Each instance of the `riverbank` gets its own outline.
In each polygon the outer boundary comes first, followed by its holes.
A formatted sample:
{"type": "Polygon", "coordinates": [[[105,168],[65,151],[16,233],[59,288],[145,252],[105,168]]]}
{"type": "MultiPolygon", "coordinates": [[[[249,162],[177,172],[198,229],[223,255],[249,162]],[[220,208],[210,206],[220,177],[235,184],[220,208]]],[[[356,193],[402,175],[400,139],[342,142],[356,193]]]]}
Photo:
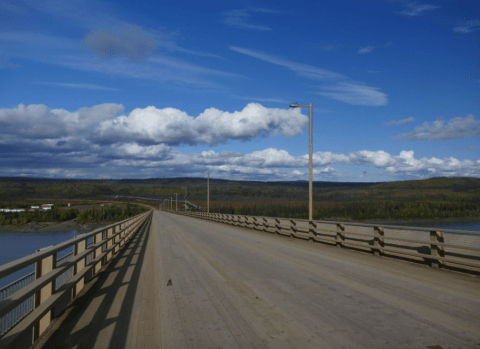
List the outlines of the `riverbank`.
{"type": "Polygon", "coordinates": [[[371,224],[386,225],[401,226],[424,227],[448,226],[461,225],[480,225],[480,219],[477,217],[465,217],[461,218],[453,218],[431,219],[422,219],[400,220],[370,220],[354,221],[360,223],[371,224]]]}
{"type": "Polygon", "coordinates": [[[77,224],[77,218],[71,220],[62,222],[31,222],[26,225],[22,226],[14,226],[12,225],[0,226],[0,233],[52,233],[61,232],[76,231],[80,234],[89,232],[108,225],[113,224],[113,222],[99,223],[95,223],[77,224]]]}

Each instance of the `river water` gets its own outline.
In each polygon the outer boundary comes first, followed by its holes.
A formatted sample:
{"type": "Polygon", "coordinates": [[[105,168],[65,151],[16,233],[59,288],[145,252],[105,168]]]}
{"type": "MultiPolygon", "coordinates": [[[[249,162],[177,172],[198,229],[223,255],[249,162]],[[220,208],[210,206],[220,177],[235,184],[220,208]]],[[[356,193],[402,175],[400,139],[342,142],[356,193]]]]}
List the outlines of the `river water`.
{"type": "MultiPolygon", "coordinates": [[[[19,258],[35,253],[39,249],[57,244],[73,238],[78,234],[77,230],[67,232],[45,233],[0,233],[0,265],[5,264],[19,258]]],[[[426,224],[427,227],[459,230],[474,231],[480,231],[480,222],[474,223],[469,222],[467,223],[461,223],[445,225],[426,224]]],[[[0,288],[12,282],[34,270],[33,265],[4,278],[0,279],[0,288]]],[[[422,226],[422,224],[415,224],[415,226],[422,226]]]]}
{"type": "MultiPolygon", "coordinates": [[[[8,263],[12,261],[36,252],[39,249],[51,246],[73,238],[78,235],[78,231],[71,231],[67,232],[43,233],[20,233],[16,232],[14,233],[6,232],[0,233],[0,265],[8,263]]],[[[4,278],[0,278],[0,288],[35,270],[33,265],[31,266],[20,270],[4,278]]],[[[71,251],[65,251],[57,256],[59,257],[71,251]]]]}

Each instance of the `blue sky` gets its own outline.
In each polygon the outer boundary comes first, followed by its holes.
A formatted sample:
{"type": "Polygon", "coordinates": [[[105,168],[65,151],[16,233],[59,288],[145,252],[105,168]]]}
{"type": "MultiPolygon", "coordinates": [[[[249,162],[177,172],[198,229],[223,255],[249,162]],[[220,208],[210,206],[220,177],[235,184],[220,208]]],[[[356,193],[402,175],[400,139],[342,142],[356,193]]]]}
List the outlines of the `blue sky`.
{"type": "Polygon", "coordinates": [[[480,6],[477,1],[434,0],[422,2],[388,0],[319,2],[303,1],[236,1],[114,2],[79,0],[68,1],[0,0],[0,176],[26,176],[67,178],[109,178],[198,177],[210,172],[212,178],[256,180],[308,180],[308,108],[288,108],[290,103],[313,103],[313,149],[314,181],[387,181],[445,176],[480,176],[480,6]]]}

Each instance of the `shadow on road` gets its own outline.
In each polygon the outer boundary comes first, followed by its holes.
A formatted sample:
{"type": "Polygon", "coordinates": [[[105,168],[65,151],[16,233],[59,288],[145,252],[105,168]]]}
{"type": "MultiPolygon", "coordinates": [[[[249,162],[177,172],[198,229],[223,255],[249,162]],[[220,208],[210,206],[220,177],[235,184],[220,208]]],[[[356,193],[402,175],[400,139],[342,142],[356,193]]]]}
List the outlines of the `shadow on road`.
{"type": "Polygon", "coordinates": [[[54,349],[63,348],[89,349],[95,346],[105,348],[123,349],[125,345],[132,315],[134,301],[138,286],[142,266],[144,261],[146,248],[149,236],[151,221],[151,216],[143,225],[140,230],[114,258],[103,272],[97,275],[98,279],[89,289],[83,290],[75,301],[67,308],[59,321],[54,327],[53,331],[43,343],[39,343],[35,348],[50,348],[54,349]],[[122,300],[118,289],[127,287],[122,300]],[[90,305],[91,301],[96,303],[101,299],[100,303],[93,310],[90,305]],[[134,265],[133,272],[127,270],[134,265]],[[130,280],[126,280],[131,275],[130,280]]]}

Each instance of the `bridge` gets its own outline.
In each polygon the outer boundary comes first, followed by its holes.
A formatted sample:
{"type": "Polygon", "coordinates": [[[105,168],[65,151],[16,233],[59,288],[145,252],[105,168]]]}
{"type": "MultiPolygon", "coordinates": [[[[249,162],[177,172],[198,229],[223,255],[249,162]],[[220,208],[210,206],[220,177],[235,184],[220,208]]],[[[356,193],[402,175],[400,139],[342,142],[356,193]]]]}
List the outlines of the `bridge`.
{"type": "Polygon", "coordinates": [[[33,340],[35,348],[432,348],[480,348],[480,232],[471,232],[347,223],[185,212],[164,212],[155,210],[76,238],[0,267],[0,278],[33,263],[36,268],[35,281],[0,300],[0,317],[2,321],[32,296],[34,308],[3,327],[0,348],[28,348],[33,340]],[[68,247],[74,247],[73,254],[59,264],[57,255],[68,247]],[[74,270],[63,282],[56,281],[66,270],[74,270]]]}

